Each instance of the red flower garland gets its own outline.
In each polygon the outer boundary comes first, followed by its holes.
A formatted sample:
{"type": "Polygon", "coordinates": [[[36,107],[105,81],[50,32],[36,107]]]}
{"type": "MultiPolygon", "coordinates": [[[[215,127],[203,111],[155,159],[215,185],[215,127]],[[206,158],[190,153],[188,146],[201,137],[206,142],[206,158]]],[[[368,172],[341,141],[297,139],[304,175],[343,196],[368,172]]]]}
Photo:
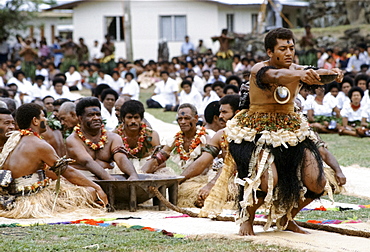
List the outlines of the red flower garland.
{"type": "Polygon", "coordinates": [[[192,140],[190,145],[189,148],[189,152],[186,152],[183,146],[184,142],[183,135],[184,137],[184,133],[181,131],[177,133],[176,132],[175,138],[175,142],[174,142],[177,153],[180,155],[180,159],[186,161],[190,159],[190,154],[194,151],[195,147],[196,149],[201,142],[201,141],[200,137],[207,134],[206,131],[207,130],[203,127],[201,127],[200,130],[197,130],[196,134],[192,140]]]}
{"type": "Polygon", "coordinates": [[[98,143],[95,143],[88,139],[84,136],[81,130],[81,127],[78,123],[74,128],[74,130],[76,133],[80,138],[87,146],[95,151],[96,150],[98,150],[104,148],[105,143],[107,143],[107,138],[106,134],[107,130],[104,127],[104,125],[102,125],[101,130],[101,134],[100,139],[98,143]]]}
{"type": "Polygon", "coordinates": [[[43,139],[42,138],[37,132],[35,132],[30,128],[26,129],[24,129],[20,130],[21,134],[21,136],[24,136],[33,135],[39,138],[39,139],[43,139]]]}
{"type": "Polygon", "coordinates": [[[141,123],[140,126],[140,130],[137,145],[138,146],[132,149],[130,148],[128,143],[127,140],[128,139],[125,135],[124,131],[123,126],[119,126],[117,129],[118,134],[120,135],[123,141],[124,148],[132,155],[134,156],[141,151],[144,142],[146,138],[146,134],[147,126],[145,123],[141,123]]]}

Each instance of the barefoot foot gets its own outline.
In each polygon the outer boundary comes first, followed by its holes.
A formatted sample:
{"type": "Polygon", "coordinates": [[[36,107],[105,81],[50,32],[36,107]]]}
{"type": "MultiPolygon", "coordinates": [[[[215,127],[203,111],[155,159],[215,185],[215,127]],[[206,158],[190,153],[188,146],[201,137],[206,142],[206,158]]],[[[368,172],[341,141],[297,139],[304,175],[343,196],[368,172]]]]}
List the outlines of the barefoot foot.
{"type": "Polygon", "coordinates": [[[289,230],[293,232],[305,234],[310,234],[309,232],[304,230],[305,229],[300,228],[295,221],[289,221],[288,225],[286,229],[287,230],[289,230]]]}
{"type": "Polygon", "coordinates": [[[246,221],[240,225],[239,234],[239,235],[244,236],[253,236],[255,235],[253,229],[253,220],[248,220],[246,221]]]}

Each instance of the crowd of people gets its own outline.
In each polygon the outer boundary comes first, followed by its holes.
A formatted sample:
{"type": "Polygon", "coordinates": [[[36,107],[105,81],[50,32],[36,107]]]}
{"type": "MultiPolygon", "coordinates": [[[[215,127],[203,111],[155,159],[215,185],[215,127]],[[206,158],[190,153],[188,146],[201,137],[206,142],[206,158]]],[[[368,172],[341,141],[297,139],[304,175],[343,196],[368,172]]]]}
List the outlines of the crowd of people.
{"type": "MultiPolygon", "coordinates": [[[[0,141],[2,150],[0,161],[3,170],[10,171],[13,181],[5,181],[0,199],[0,216],[18,216],[13,211],[20,205],[25,193],[37,197],[37,192],[51,183],[48,178],[55,179],[62,174],[69,182],[82,187],[91,204],[108,205],[107,195],[91,179],[116,180],[115,174],[122,174],[129,180],[138,179],[138,173],[173,174],[173,170],[165,165],[169,157],[178,165],[184,178],[179,188],[179,205],[183,207],[206,207],[201,214],[207,215],[219,197],[230,202],[240,201],[240,235],[254,235],[252,226],[255,210],[264,203],[270,208],[270,218],[282,218],[278,226],[297,232],[303,232],[291,219],[303,207],[322,194],[327,183],[323,174],[322,159],[334,170],[337,183],[343,186],[345,179],[335,158],[324,148],[320,149],[321,140],[310,128],[323,132],[331,132],[337,129],[342,134],[367,136],[368,115],[360,118],[360,127],[352,127],[356,117],[369,102],[368,77],[363,84],[366,73],[356,73],[355,84],[350,71],[344,79],[339,68],[315,70],[294,64],[295,43],[292,33],[286,29],[279,29],[266,35],[266,58],[256,57],[250,52],[242,56],[233,54],[229,49],[231,39],[223,29],[221,36],[214,37],[222,46],[216,56],[209,50],[200,51],[191,47],[188,35],[182,48],[183,55],[161,62],[137,60],[131,63],[120,58],[116,63],[114,54],[115,48],[108,35],[100,48],[97,42],[91,51],[80,38],[77,44],[71,38],[63,42],[59,39],[48,51],[46,41],[42,40],[39,47],[30,39],[18,38],[19,53],[1,63],[0,76],[0,141]],[[139,100],[140,89],[145,89],[155,85],[153,94],[146,102],[147,107],[177,112],[176,120],[180,130],[173,136],[160,136],[144,117],[145,107],[139,100]],[[335,82],[322,86],[320,74],[336,74],[335,82]],[[33,163],[26,169],[16,165],[19,157],[28,156],[22,164],[33,163]],[[78,96],[80,90],[91,90],[91,96],[82,98],[78,96]],[[226,177],[237,174],[239,186],[226,177]],[[160,137],[169,139],[165,145],[160,145],[160,137]],[[288,164],[286,156],[292,157],[292,163],[288,164]],[[286,178],[291,173],[298,174],[293,178],[286,178]],[[33,190],[34,183],[43,185],[33,190]],[[225,188],[229,188],[227,193],[218,193],[225,188]],[[285,130],[284,137],[275,136],[285,130]],[[275,199],[282,199],[277,205],[275,199]],[[12,187],[18,188],[14,193],[12,187]]],[[[34,217],[34,209],[28,209],[22,214],[34,217]]]]}

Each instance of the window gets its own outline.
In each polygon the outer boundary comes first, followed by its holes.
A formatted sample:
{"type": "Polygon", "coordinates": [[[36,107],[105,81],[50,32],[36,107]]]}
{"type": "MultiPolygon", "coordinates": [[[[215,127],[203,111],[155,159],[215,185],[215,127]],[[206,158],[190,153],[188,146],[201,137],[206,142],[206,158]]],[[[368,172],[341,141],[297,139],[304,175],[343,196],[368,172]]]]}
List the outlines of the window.
{"type": "Polygon", "coordinates": [[[105,22],[106,26],[105,35],[107,34],[111,36],[112,40],[119,41],[124,41],[124,19],[122,16],[119,16],[115,17],[105,17],[105,22]]]}
{"type": "Polygon", "coordinates": [[[184,15],[178,15],[174,16],[160,16],[160,39],[164,39],[167,41],[183,41],[187,33],[186,30],[186,16],[184,15]]]}
{"type": "Polygon", "coordinates": [[[226,17],[227,24],[227,28],[229,32],[234,32],[234,14],[227,14],[226,17]]]}
{"type": "Polygon", "coordinates": [[[256,33],[257,32],[258,34],[258,28],[259,30],[258,24],[259,26],[258,21],[258,14],[252,14],[251,19],[252,17],[252,23],[251,21],[252,25],[252,33],[256,33]]]}

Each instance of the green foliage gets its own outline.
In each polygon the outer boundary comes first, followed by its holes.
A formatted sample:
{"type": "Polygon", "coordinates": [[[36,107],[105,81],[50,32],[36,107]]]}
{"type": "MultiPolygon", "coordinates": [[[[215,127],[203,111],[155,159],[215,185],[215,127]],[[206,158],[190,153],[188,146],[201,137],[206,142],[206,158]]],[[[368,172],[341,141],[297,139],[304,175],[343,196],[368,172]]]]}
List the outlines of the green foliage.
{"type": "Polygon", "coordinates": [[[101,251],[179,251],[183,252],[188,251],[261,251],[296,251],[290,249],[274,246],[269,246],[254,244],[241,240],[211,239],[196,240],[192,239],[179,239],[169,237],[157,232],[152,232],[141,230],[135,230],[112,226],[104,227],[85,226],[75,225],[65,225],[41,226],[6,228],[1,228],[1,234],[0,245],[3,251],[84,251],[88,250],[101,251]]]}
{"type": "Polygon", "coordinates": [[[38,11],[41,4],[48,4],[52,5],[57,2],[54,0],[7,0],[4,4],[0,5],[0,39],[6,39],[13,31],[25,29],[28,21],[34,17],[34,12],[38,11]]]}

